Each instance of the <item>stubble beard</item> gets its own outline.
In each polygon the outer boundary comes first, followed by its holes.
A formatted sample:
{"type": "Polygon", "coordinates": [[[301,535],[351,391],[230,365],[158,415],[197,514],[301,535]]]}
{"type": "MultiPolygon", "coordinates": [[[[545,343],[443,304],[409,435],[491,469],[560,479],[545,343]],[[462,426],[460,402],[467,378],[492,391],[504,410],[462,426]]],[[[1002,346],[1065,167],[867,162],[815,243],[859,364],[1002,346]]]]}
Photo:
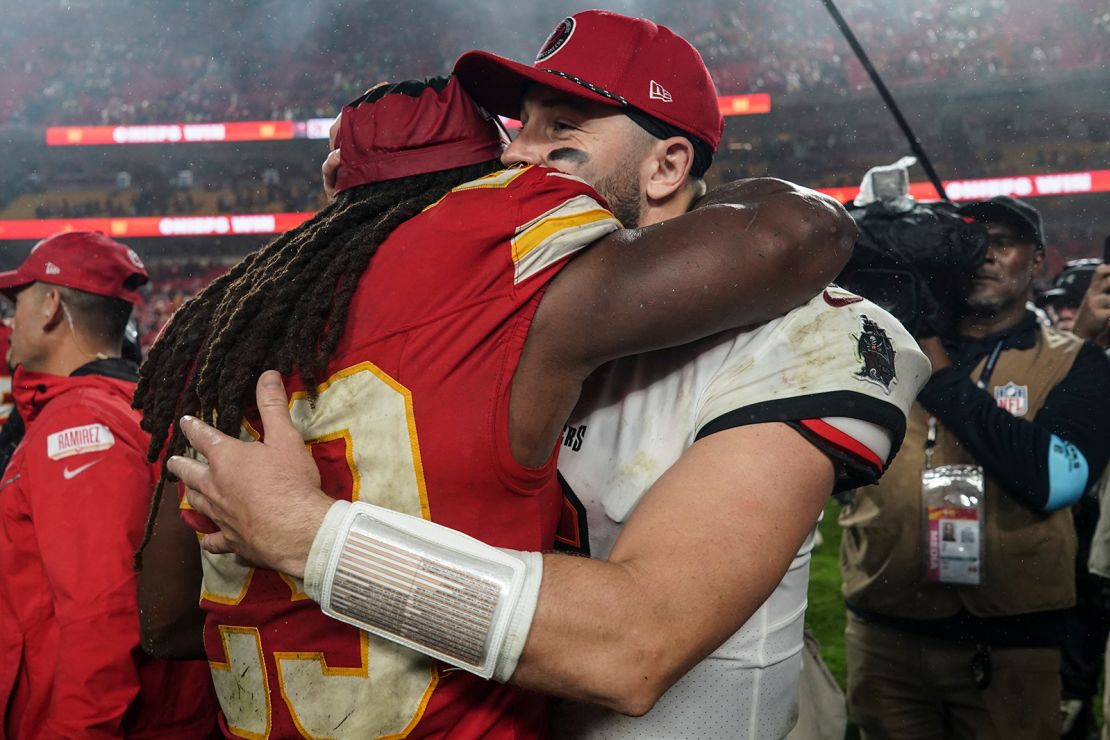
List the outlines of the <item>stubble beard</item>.
{"type": "Polygon", "coordinates": [[[969,312],[973,314],[989,316],[997,314],[1005,305],[1006,301],[1003,297],[997,296],[983,296],[972,293],[965,298],[965,303],[969,312]]]}
{"type": "Polygon", "coordinates": [[[613,171],[599,178],[595,188],[607,201],[611,211],[626,229],[639,228],[642,213],[646,204],[646,198],[641,189],[638,175],[641,161],[637,156],[628,156],[621,161],[613,171]]]}

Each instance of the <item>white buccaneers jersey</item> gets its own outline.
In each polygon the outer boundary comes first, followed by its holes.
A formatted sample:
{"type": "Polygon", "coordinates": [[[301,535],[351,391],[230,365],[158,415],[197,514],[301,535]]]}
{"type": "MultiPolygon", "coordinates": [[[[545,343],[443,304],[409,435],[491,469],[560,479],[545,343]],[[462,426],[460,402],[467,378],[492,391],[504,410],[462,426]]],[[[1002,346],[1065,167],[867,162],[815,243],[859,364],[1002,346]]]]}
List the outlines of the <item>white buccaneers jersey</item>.
{"type": "MultiPolygon", "coordinates": [[[[567,427],[558,465],[567,498],[559,544],[601,558],[607,557],[622,527],[645,492],[698,438],[739,425],[786,421],[839,463],[838,489],[851,488],[875,480],[896,451],[904,433],[906,413],[931,372],[928,361],[902,326],[878,306],[832,286],[826,292],[784,316],[750,331],[726,332],[683,347],[615,361],[592,376],[567,427]]],[[[561,702],[556,710],[556,738],[782,738],[795,723],[812,532],[776,590],[742,629],[670,689],[647,715],[635,719],[594,706],[561,702]]],[[[737,537],[744,537],[743,522],[737,522],[737,537]]]]}

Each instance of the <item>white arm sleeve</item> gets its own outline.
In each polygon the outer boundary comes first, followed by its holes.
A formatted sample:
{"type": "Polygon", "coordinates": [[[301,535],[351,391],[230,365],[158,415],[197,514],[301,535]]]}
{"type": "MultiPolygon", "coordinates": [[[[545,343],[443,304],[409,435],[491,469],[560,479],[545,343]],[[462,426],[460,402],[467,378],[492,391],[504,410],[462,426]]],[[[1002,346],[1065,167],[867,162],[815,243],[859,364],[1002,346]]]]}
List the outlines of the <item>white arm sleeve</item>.
{"type": "Polygon", "coordinates": [[[537,603],[542,573],[541,554],[498,549],[442,525],[366,503],[338,501],[332,506],[314,540],[305,570],[305,590],[329,616],[486,678],[506,681],[511,677],[527,637],[537,603]]]}

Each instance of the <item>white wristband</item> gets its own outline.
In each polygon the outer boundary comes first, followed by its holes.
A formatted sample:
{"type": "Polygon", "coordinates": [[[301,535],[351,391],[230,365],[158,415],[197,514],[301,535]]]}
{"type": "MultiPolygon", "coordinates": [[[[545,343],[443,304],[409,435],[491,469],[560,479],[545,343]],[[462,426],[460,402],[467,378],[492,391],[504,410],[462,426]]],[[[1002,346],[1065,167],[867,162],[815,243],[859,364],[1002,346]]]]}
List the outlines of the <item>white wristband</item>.
{"type": "Polygon", "coordinates": [[[347,501],[337,500],[330,507],[313,541],[306,564],[303,582],[305,593],[317,603],[321,603],[323,585],[327,575],[327,569],[336,541],[341,533],[343,522],[352,503],[347,501]]]}
{"type": "Polygon", "coordinates": [[[305,590],[328,615],[486,678],[508,679],[514,670],[534,616],[542,573],[542,555],[498,549],[442,525],[363,502],[337,502],[331,507],[312,545],[305,573],[305,590]]]}

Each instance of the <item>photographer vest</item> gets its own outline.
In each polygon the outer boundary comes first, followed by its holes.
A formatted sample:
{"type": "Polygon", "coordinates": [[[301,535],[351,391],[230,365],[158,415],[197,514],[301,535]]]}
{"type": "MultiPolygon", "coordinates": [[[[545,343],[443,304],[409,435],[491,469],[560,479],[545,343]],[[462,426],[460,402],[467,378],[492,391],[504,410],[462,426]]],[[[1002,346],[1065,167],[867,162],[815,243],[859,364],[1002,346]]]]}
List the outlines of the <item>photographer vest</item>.
{"type": "MultiPolygon", "coordinates": [[[[978,586],[967,586],[931,583],[926,580],[925,528],[921,486],[929,412],[915,402],[901,450],[878,485],[857,489],[853,503],[844,509],[839,520],[843,530],[840,558],[844,579],[843,592],[849,605],[880,615],[917,620],[939,619],[954,616],[963,609],[978,617],[998,617],[1062,609],[1075,604],[1074,569],[1076,541],[1071,511],[1067,508],[1049,513],[1031,511],[1010,497],[993,477],[987,474],[983,514],[982,580],[978,586]]],[[[1033,420],[1052,389],[1067,375],[1082,344],[1076,337],[1043,327],[1036,328],[1036,344],[1028,349],[1005,349],[1000,354],[986,392],[1011,384],[1025,389],[1027,400],[1023,418],[1033,420]]],[[[971,454],[951,432],[938,423],[933,465],[976,463],[971,454]]],[[[970,373],[971,379],[979,379],[986,361],[985,356],[970,373]]]]}

